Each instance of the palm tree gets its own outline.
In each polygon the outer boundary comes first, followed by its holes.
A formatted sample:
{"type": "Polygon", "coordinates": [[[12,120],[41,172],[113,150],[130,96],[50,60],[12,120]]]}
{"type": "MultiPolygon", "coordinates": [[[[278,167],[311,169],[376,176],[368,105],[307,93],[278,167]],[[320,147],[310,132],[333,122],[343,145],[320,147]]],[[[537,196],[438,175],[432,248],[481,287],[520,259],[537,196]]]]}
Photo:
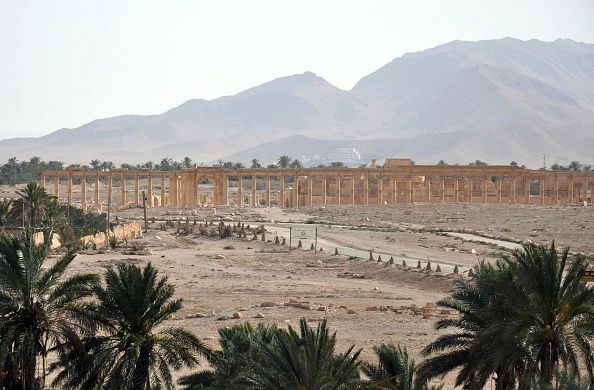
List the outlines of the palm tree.
{"type": "Polygon", "coordinates": [[[456,289],[452,296],[438,302],[438,306],[458,313],[458,317],[438,320],[434,327],[438,330],[452,329],[451,333],[443,334],[421,351],[427,358],[418,368],[418,378],[425,380],[441,376],[458,369],[455,385],[474,390],[482,389],[493,374],[497,374],[496,389],[513,389],[519,362],[509,356],[513,348],[502,342],[497,332],[486,332],[494,322],[494,316],[508,317],[508,305],[504,305],[496,294],[506,291],[513,275],[511,270],[504,261],[499,261],[494,265],[482,262],[474,268],[475,276],[473,281],[456,280],[456,289]],[[491,339],[481,336],[488,333],[491,339]],[[489,354],[485,354],[484,350],[489,350],[489,354]],[[502,356],[508,359],[494,358],[502,356]]]}
{"type": "Polygon", "coordinates": [[[440,306],[456,310],[460,315],[458,319],[443,319],[436,324],[438,329],[454,328],[453,333],[443,335],[424,349],[423,354],[431,356],[421,365],[420,372],[424,379],[441,375],[459,368],[456,384],[480,389],[494,373],[497,377],[497,389],[513,389],[517,383],[522,388],[527,388],[535,383],[552,384],[555,370],[562,367],[579,377],[581,369],[587,373],[590,383],[594,383],[594,349],[590,340],[594,333],[594,290],[582,281],[588,262],[581,256],[576,256],[568,263],[568,250],[558,253],[553,243],[548,247],[531,243],[513,253],[513,257],[505,257],[493,265],[482,264],[478,266],[474,282],[460,282],[452,298],[441,301],[440,306]]]}
{"type": "Polygon", "coordinates": [[[35,247],[32,230],[25,230],[23,238],[19,239],[9,235],[0,235],[0,360],[4,372],[13,385],[18,382],[20,388],[27,390],[45,386],[46,359],[51,349],[77,336],[93,330],[84,300],[92,294],[92,287],[98,278],[93,274],[76,275],[64,279],[64,274],[75,257],[75,253],[69,252],[53,264],[45,267],[46,257],[50,249],[52,230],[46,230],[44,236],[44,244],[35,247]],[[41,358],[41,376],[36,378],[36,368],[41,358]]]}
{"type": "Polygon", "coordinates": [[[396,346],[392,344],[383,344],[372,348],[378,360],[378,364],[366,363],[361,363],[361,370],[365,376],[369,379],[368,383],[370,388],[375,389],[408,390],[425,390],[430,389],[426,381],[419,380],[415,381],[416,364],[409,356],[406,347],[396,346]]]}
{"type": "Polygon", "coordinates": [[[128,264],[121,264],[115,269],[110,269],[105,272],[105,286],[98,285],[94,289],[98,302],[95,307],[96,319],[104,333],[96,337],[87,339],[84,344],[86,351],[82,352],[72,347],[69,355],[66,350],[61,356],[62,370],[53,385],[67,388],[100,389],[135,389],[174,388],[171,369],[178,370],[184,366],[193,367],[198,364],[199,356],[209,357],[213,352],[191,333],[183,328],[160,328],[163,322],[182,307],[181,299],[173,299],[174,288],[165,277],[158,279],[158,270],[149,263],[143,268],[128,264]],[[73,364],[68,361],[73,355],[75,358],[73,364]]]}
{"type": "Polygon", "coordinates": [[[91,159],[90,165],[92,169],[92,170],[97,171],[100,169],[101,165],[101,161],[97,159],[93,159],[92,161],[91,159]]]}
{"type": "Polygon", "coordinates": [[[292,160],[292,158],[287,155],[283,155],[279,157],[279,158],[276,165],[280,168],[288,168],[292,160]]]}
{"type": "Polygon", "coordinates": [[[314,330],[309,326],[304,318],[300,320],[299,334],[290,325],[287,331],[279,329],[275,334],[273,346],[264,346],[263,359],[256,363],[253,374],[249,378],[255,389],[297,389],[312,390],[333,389],[338,390],[356,388],[360,382],[358,370],[360,350],[353,352],[354,346],[350,347],[344,354],[335,354],[336,332],[330,336],[325,319],[314,330]]]}
{"type": "Polygon", "coordinates": [[[251,160],[251,168],[261,168],[262,166],[258,159],[255,158],[251,160]]]}
{"type": "Polygon", "coordinates": [[[591,384],[594,385],[594,348],[590,340],[594,333],[594,289],[587,286],[582,279],[588,267],[588,262],[581,254],[568,261],[568,247],[559,254],[553,242],[549,247],[532,243],[524,245],[522,251],[515,251],[512,258],[505,259],[518,278],[507,297],[509,303],[515,308],[514,315],[505,321],[500,320],[499,328],[504,335],[516,334],[526,350],[527,370],[536,375],[539,380],[546,383],[552,383],[555,371],[562,366],[577,376],[585,369],[591,384]]]}
{"type": "Polygon", "coordinates": [[[253,375],[255,365],[262,361],[263,355],[263,345],[270,346],[274,339],[274,335],[277,330],[276,326],[259,323],[256,327],[247,322],[233,327],[226,327],[218,329],[221,350],[216,352],[211,361],[212,370],[206,370],[181,378],[179,383],[186,390],[196,390],[205,388],[224,389],[253,389],[247,378],[253,375]]]}
{"type": "Polygon", "coordinates": [[[40,186],[34,182],[31,182],[23,189],[16,192],[22,198],[18,201],[28,210],[29,222],[30,226],[35,227],[39,224],[43,215],[46,205],[54,198],[46,192],[45,188],[40,186]]]}
{"type": "Polygon", "coordinates": [[[4,230],[4,229],[8,222],[8,220],[13,203],[12,199],[8,199],[6,200],[0,200],[0,232],[1,234],[4,230]]]}

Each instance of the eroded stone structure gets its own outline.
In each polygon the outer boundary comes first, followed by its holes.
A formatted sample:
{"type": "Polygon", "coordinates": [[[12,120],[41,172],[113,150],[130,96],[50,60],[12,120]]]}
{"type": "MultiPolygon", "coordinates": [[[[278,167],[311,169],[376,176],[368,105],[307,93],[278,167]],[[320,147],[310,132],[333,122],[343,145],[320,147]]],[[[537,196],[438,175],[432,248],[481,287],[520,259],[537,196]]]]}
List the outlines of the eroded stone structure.
{"type": "Polygon", "coordinates": [[[594,172],[555,171],[533,170],[511,166],[412,165],[408,159],[386,159],[385,165],[365,168],[264,168],[225,169],[217,166],[196,168],[179,171],[126,170],[98,171],[74,170],[42,172],[40,183],[49,193],[70,204],[76,204],[83,208],[100,210],[142,206],[142,190],[146,195],[148,207],[191,208],[208,205],[231,205],[295,207],[317,205],[340,204],[380,205],[401,203],[430,202],[507,203],[549,205],[591,202],[594,183],[594,172]]]}

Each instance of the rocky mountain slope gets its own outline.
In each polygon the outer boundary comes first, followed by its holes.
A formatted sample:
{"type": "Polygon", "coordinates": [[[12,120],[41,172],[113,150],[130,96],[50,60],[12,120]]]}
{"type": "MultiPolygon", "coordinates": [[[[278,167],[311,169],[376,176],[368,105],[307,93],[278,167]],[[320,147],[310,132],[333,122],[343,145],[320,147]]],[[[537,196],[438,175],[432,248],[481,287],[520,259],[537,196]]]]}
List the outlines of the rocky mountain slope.
{"type": "Polygon", "coordinates": [[[340,90],[311,72],[280,78],[234,95],[211,100],[191,100],[162,114],[146,116],[129,115],[96,120],[75,129],[61,129],[43,137],[0,141],[0,156],[24,158],[37,155],[45,159],[85,162],[95,158],[120,162],[142,162],[166,157],[180,158],[187,155],[195,161],[212,161],[223,158],[247,161],[254,157],[270,162],[283,153],[302,158],[330,155],[337,148],[356,147],[365,159],[392,156],[408,156],[419,162],[433,163],[441,159],[451,162],[465,163],[479,159],[494,163],[506,163],[512,160],[534,166],[541,164],[543,154],[547,154],[549,161],[564,163],[570,160],[594,161],[594,45],[565,40],[548,41],[506,39],[472,42],[456,41],[417,53],[405,54],[360,80],[351,91],[340,90]]]}

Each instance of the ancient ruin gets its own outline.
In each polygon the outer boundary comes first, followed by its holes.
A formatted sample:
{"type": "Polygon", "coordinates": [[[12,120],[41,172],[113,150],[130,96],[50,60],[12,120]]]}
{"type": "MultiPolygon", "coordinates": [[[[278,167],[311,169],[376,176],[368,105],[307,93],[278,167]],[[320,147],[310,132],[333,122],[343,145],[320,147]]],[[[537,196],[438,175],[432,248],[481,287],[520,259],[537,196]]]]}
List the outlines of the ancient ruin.
{"type": "Polygon", "coordinates": [[[387,158],[383,167],[373,163],[368,168],[260,168],[226,169],[218,166],[200,167],[178,171],[129,170],[93,171],[74,169],[62,171],[44,171],[40,178],[41,185],[47,188],[49,193],[70,204],[78,205],[84,209],[104,210],[108,208],[121,208],[143,206],[142,192],[145,193],[147,207],[174,208],[192,208],[209,205],[269,206],[292,207],[339,204],[376,205],[422,202],[428,203],[441,202],[492,203],[553,205],[591,202],[594,183],[594,172],[532,170],[512,165],[413,165],[410,159],[387,158]]]}

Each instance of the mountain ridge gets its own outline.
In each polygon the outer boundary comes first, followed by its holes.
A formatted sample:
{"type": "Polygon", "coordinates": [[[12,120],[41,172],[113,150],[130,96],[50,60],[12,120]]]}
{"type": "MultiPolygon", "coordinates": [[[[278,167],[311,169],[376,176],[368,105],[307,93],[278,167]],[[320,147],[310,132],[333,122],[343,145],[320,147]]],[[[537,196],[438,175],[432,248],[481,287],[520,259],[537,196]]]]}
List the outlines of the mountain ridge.
{"type": "MultiPolygon", "coordinates": [[[[593,160],[594,156],[585,155],[579,144],[588,144],[594,136],[594,45],[563,39],[547,42],[536,40],[523,41],[509,38],[480,41],[454,41],[415,53],[406,53],[363,77],[349,90],[339,89],[311,71],[278,78],[231,95],[210,100],[192,99],[157,115],[123,115],[95,120],[73,129],[63,128],[38,138],[17,138],[0,141],[0,154],[24,159],[36,155],[46,159],[57,159],[69,162],[82,162],[95,158],[119,162],[142,162],[167,157],[180,158],[187,154],[196,161],[214,161],[224,156],[238,156],[244,151],[298,134],[310,138],[356,144],[362,140],[392,140],[407,143],[409,148],[393,148],[394,152],[415,159],[426,159],[423,146],[448,160],[464,163],[463,157],[484,149],[483,160],[520,160],[530,140],[539,139],[543,147],[554,148],[549,140],[558,139],[559,163],[582,157],[593,160]],[[480,144],[482,133],[496,148],[470,146],[462,137],[469,137],[480,144]],[[570,131],[571,137],[562,137],[570,131]]],[[[365,155],[377,156],[379,150],[386,152],[379,141],[365,155]]],[[[536,163],[537,159],[526,155],[526,164],[536,163]]],[[[274,155],[290,154],[290,150],[278,150],[274,155]]],[[[556,153],[553,149],[537,153],[556,153]]]]}

